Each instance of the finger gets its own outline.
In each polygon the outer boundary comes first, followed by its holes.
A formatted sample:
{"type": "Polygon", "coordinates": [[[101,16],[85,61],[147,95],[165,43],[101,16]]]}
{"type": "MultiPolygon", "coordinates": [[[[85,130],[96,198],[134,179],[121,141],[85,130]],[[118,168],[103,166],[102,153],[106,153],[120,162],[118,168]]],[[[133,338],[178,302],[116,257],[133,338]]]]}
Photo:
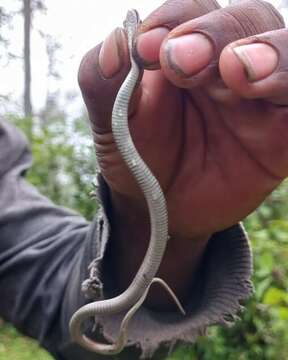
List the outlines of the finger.
{"type": "Polygon", "coordinates": [[[225,46],[234,41],[240,39],[268,31],[283,28],[284,25],[283,20],[277,11],[268,3],[257,0],[250,0],[241,2],[223,9],[216,10],[199,18],[189,21],[173,29],[162,43],[160,51],[160,60],[162,68],[169,80],[179,87],[189,88],[210,83],[219,77],[218,65],[220,55],[225,46]]]}
{"type": "Polygon", "coordinates": [[[288,105],[288,52],[287,48],[288,38],[288,29],[281,29],[281,30],[269,32],[246,39],[241,40],[231,44],[222,51],[219,65],[222,77],[227,86],[242,97],[251,98],[264,98],[269,100],[273,103],[283,105],[288,105]]]}
{"type": "Polygon", "coordinates": [[[93,131],[101,134],[106,133],[111,131],[111,116],[114,101],[121,84],[125,78],[129,70],[130,64],[126,38],[124,31],[120,27],[111,33],[103,43],[97,46],[86,54],[80,65],[78,79],[82,93],[89,115],[93,131]]]}
{"type": "Polygon", "coordinates": [[[219,5],[215,0],[168,0],[145,19],[138,29],[137,44],[135,48],[135,57],[138,58],[138,63],[144,67],[150,69],[159,68],[159,53],[161,44],[170,31],[179,25],[189,20],[194,19],[221,7],[219,5]]]}

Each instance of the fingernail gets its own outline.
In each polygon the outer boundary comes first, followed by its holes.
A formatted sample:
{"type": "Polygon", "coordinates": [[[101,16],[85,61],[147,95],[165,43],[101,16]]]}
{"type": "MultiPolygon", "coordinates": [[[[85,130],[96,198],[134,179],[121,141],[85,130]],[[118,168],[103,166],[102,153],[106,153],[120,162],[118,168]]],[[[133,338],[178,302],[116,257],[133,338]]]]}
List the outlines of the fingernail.
{"type": "Polygon", "coordinates": [[[273,73],[277,66],[278,62],[278,54],[274,48],[269,45],[262,43],[254,43],[252,44],[244,45],[233,48],[232,49],[234,53],[242,64],[246,72],[248,80],[251,82],[259,81],[267,77],[273,73]]]}
{"type": "Polygon", "coordinates": [[[166,54],[169,66],[175,70],[180,76],[185,77],[189,77],[199,72],[208,66],[213,57],[214,51],[213,46],[211,42],[205,35],[198,33],[192,33],[194,34],[185,35],[175,38],[168,40],[165,46],[166,54]]]}
{"type": "Polygon", "coordinates": [[[140,61],[143,65],[147,66],[152,65],[159,63],[159,52],[162,42],[169,32],[168,28],[160,27],[148,31],[139,35],[136,41],[136,46],[137,56],[140,61]]]}
{"type": "Polygon", "coordinates": [[[122,66],[123,62],[123,56],[122,45],[125,40],[125,34],[121,28],[117,28],[106,38],[102,45],[99,55],[99,66],[103,77],[107,79],[111,78],[117,74],[120,70],[122,66]]]}

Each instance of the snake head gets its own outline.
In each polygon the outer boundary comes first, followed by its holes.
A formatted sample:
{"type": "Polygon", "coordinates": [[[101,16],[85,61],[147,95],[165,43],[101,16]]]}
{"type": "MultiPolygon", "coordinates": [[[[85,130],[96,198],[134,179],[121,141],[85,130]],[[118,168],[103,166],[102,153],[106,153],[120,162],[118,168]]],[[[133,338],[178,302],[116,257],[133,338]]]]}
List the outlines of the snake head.
{"type": "Polygon", "coordinates": [[[129,47],[132,48],[132,43],[134,34],[135,34],[139,24],[141,23],[140,18],[138,13],[137,10],[133,9],[129,9],[127,13],[126,18],[123,24],[124,26],[124,28],[127,34],[129,47]]]}

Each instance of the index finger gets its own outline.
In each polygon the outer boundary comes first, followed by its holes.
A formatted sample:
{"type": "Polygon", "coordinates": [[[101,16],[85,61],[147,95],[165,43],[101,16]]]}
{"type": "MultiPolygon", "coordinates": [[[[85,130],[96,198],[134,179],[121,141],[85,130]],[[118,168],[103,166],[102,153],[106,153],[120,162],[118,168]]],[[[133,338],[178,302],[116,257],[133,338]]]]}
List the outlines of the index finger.
{"type": "Polygon", "coordinates": [[[150,14],[142,23],[138,28],[137,45],[134,49],[134,56],[143,67],[150,69],[159,68],[159,51],[162,42],[171,30],[183,23],[209,13],[222,7],[214,0],[167,0],[166,2],[150,14]]]}

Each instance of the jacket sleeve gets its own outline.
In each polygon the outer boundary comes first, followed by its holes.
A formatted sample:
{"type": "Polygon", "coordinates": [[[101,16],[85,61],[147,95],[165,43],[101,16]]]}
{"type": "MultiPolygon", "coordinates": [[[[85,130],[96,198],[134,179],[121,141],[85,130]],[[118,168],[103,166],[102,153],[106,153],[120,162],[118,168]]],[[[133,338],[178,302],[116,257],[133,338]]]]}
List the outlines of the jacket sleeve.
{"type": "MultiPolygon", "coordinates": [[[[108,358],[88,352],[71,342],[68,329],[69,320],[74,312],[87,301],[80,289],[84,280],[86,292],[92,299],[108,298],[114,295],[113,275],[114,269],[109,260],[109,243],[111,215],[109,196],[109,189],[103,178],[99,175],[99,195],[101,206],[93,222],[89,224],[80,216],[66,209],[56,206],[25,181],[24,174],[31,164],[31,157],[26,140],[20,132],[4,120],[0,120],[0,312],[0,316],[12,323],[23,333],[36,339],[57,359],[66,360],[103,360],[108,358]]],[[[251,278],[251,253],[248,240],[241,225],[235,225],[228,230],[212,235],[196,283],[191,284],[191,299],[186,308],[188,315],[184,317],[176,312],[157,313],[143,307],[135,314],[129,326],[129,336],[128,347],[115,359],[159,359],[166,358],[166,352],[178,341],[191,343],[211,324],[227,324],[233,320],[240,308],[239,302],[249,296],[252,290],[251,278]]],[[[120,323],[125,314],[118,314],[105,318],[97,317],[89,328],[91,337],[102,337],[111,342],[117,336],[120,323]]]]}
{"type": "Polygon", "coordinates": [[[61,358],[62,346],[69,342],[68,323],[73,311],[86,302],[80,290],[82,280],[87,276],[87,269],[89,264],[96,255],[93,253],[97,239],[92,239],[91,233],[97,234],[97,221],[90,224],[78,214],[55,205],[41,194],[25,180],[24,176],[31,163],[31,156],[27,142],[22,133],[9,123],[0,119],[0,295],[0,317],[13,324],[23,333],[36,339],[57,358],[61,358]]]}

